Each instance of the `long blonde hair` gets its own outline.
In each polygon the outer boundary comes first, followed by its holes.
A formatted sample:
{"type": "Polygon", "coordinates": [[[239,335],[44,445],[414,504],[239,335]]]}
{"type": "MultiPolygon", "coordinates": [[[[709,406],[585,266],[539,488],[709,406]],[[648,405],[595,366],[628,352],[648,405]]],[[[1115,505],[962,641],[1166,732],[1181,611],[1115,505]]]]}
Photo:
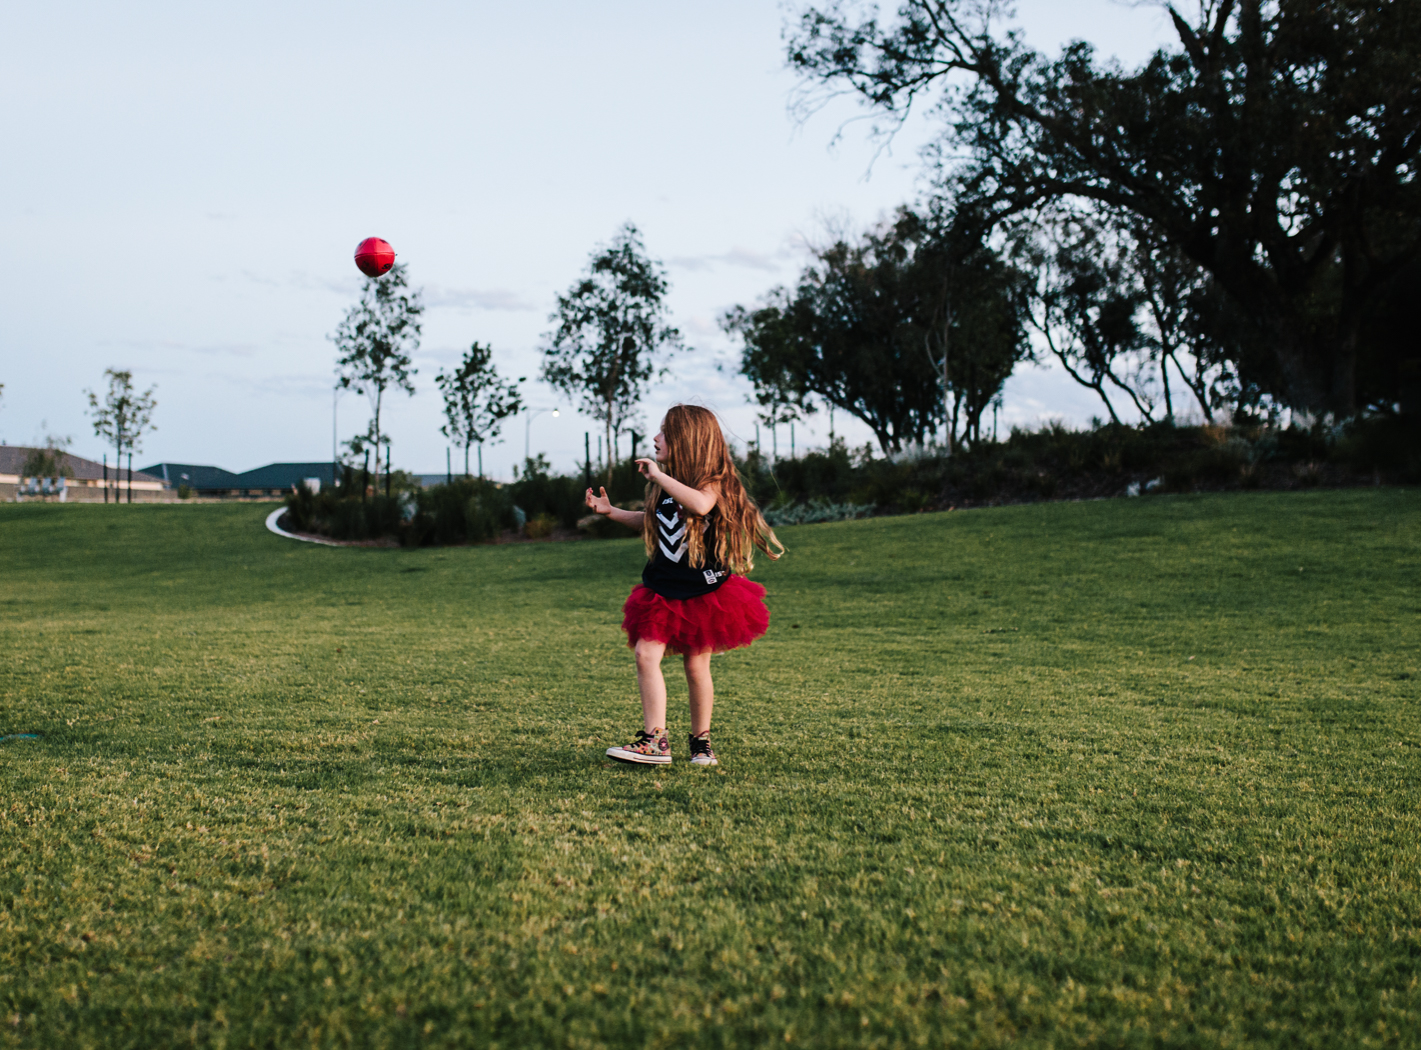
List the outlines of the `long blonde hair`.
{"type": "MultiPolygon", "coordinates": [[[[755,547],[776,561],[785,550],[741,482],[715,414],[702,406],[678,404],[668,410],[661,427],[666,449],[665,473],[691,488],[702,489],[712,485],[718,486],[719,523],[716,532],[715,559],[742,576],[753,568],[755,547]]],[[[703,518],[681,508],[687,523],[688,562],[698,569],[705,564],[703,518]]],[[[643,534],[648,558],[655,556],[656,536],[653,514],[663,495],[660,485],[649,483],[646,489],[643,534]]]]}

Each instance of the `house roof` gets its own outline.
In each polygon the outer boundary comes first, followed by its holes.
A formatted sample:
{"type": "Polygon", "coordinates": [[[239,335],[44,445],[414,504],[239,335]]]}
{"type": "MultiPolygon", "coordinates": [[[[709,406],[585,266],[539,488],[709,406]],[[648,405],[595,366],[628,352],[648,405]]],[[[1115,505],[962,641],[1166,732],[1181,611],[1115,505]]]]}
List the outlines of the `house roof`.
{"type": "Polygon", "coordinates": [[[235,473],[216,466],[173,463],[160,463],[145,467],[144,471],[174,488],[186,483],[198,492],[252,489],[285,490],[300,485],[308,478],[318,478],[328,485],[332,476],[331,461],[305,462],[273,463],[241,473],[235,473]]]}
{"type": "Polygon", "coordinates": [[[171,463],[160,463],[143,468],[145,473],[157,476],[174,489],[185,484],[199,491],[236,488],[241,486],[236,480],[237,474],[215,466],[171,463]]]}
{"type": "MultiPolygon", "coordinates": [[[[63,461],[69,472],[68,476],[81,480],[101,480],[104,476],[104,467],[101,462],[89,460],[69,453],[63,453],[63,461]]],[[[22,472],[25,461],[33,451],[37,451],[36,447],[0,445],[0,474],[18,475],[22,472]]],[[[144,471],[134,470],[133,481],[163,481],[161,475],[151,475],[144,471]]],[[[122,470],[111,464],[108,468],[108,476],[111,481],[127,478],[126,467],[122,470]]]]}
{"type": "Polygon", "coordinates": [[[332,481],[334,467],[331,461],[317,462],[273,463],[237,475],[233,487],[269,489],[286,489],[301,485],[307,478],[319,478],[324,485],[332,481]]]}

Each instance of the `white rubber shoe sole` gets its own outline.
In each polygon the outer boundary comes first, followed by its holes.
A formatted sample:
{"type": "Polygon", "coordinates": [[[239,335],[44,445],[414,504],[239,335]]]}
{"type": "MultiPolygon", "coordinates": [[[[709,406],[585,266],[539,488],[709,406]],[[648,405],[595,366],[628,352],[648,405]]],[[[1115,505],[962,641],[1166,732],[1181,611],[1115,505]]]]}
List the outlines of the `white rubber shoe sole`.
{"type": "Polygon", "coordinates": [[[606,750],[607,757],[623,762],[638,764],[666,765],[672,763],[672,757],[668,755],[650,755],[628,750],[621,747],[613,747],[606,750]]]}

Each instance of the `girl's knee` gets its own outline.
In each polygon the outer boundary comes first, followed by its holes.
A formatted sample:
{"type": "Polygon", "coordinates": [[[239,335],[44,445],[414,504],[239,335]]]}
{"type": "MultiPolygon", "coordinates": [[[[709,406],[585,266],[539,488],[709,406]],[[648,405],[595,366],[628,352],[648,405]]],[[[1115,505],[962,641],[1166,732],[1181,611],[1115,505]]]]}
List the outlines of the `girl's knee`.
{"type": "Polygon", "coordinates": [[[684,662],[687,678],[696,680],[709,679],[710,675],[710,663],[711,655],[709,651],[686,655],[684,662]]]}
{"type": "Polygon", "coordinates": [[[659,668],[665,649],[664,644],[642,640],[637,642],[634,651],[636,663],[639,669],[659,668]]]}

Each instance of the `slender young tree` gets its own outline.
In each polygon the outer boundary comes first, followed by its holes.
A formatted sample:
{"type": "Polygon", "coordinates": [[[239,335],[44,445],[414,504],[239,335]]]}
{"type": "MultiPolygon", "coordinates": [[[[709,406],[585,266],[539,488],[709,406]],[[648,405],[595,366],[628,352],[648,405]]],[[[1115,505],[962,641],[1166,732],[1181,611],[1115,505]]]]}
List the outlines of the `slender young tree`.
{"type": "MultiPolygon", "coordinates": [[[[86,392],[96,435],[116,449],[116,461],[121,465],[121,457],[126,450],[129,454],[141,450],[141,440],[144,434],[157,428],[150,422],[156,403],[153,393],[156,387],[152,386],[142,393],[135,392],[132,382],[132,370],[105,369],[108,386],[101,399],[98,393],[91,390],[86,392]]],[[[131,503],[131,468],[129,499],[131,503]]]]}
{"type": "Polygon", "coordinates": [[[684,348],[679,331],[668,323],[664,298],[669,287],[661,264],[647,257],[637,226],[628,221],[609,245],[592,255],[585,276],[558,298],[557,309],[548,317],[557,327],[547,335],[541,374],[553,387],[580,401],[583,410],[604,425],[608,451],[606,482],[611,483],[614,437],[632,417],[650,379],[658,373],[656,358],[665,352],[684,348]]]}
{"type": "Polygon", "coordinates": [[[495,441],[501,432],[502,421],[522,410],[523,406],[519,385],[525,381],[525,376],[515,381],[503,381],[493,364],[491,348],[474,341],[457,369],[450,373],[441,370],[436,380],[443,396],[446,421],[440,431],[463,449],[465,476],[469,476],[469,447],[495,441]]]}
{"type": "Polygon", "coordinates": [[[21,468],[20,475],[24,477],[73,477],[73,470],[68,461],[68,451],[71,441],[70,437],[52,434],[47,434],[42,447],[32,449],[27,456],[21,468]]]}
{"type": "MultiPolygon", "coordinates": [[[[359,302],[350,308],[337,329],[330,337],[338,352],[337,373],[339,386],[367,394],[373,411],[369,434],[376,447],[389,441],[379,428],[384,396],[388,389],[402,390],[408,394],[416,392],[411,377],[416,374],[411,355],[418,349],[422,330],[423,305],[420,290],[409,290],[406,265],[398,264],[382,277],[372,277],[365,280],[359,302]]],[[[376,480],[378,484],[379,462],[376,456],[376,480]]]]}

